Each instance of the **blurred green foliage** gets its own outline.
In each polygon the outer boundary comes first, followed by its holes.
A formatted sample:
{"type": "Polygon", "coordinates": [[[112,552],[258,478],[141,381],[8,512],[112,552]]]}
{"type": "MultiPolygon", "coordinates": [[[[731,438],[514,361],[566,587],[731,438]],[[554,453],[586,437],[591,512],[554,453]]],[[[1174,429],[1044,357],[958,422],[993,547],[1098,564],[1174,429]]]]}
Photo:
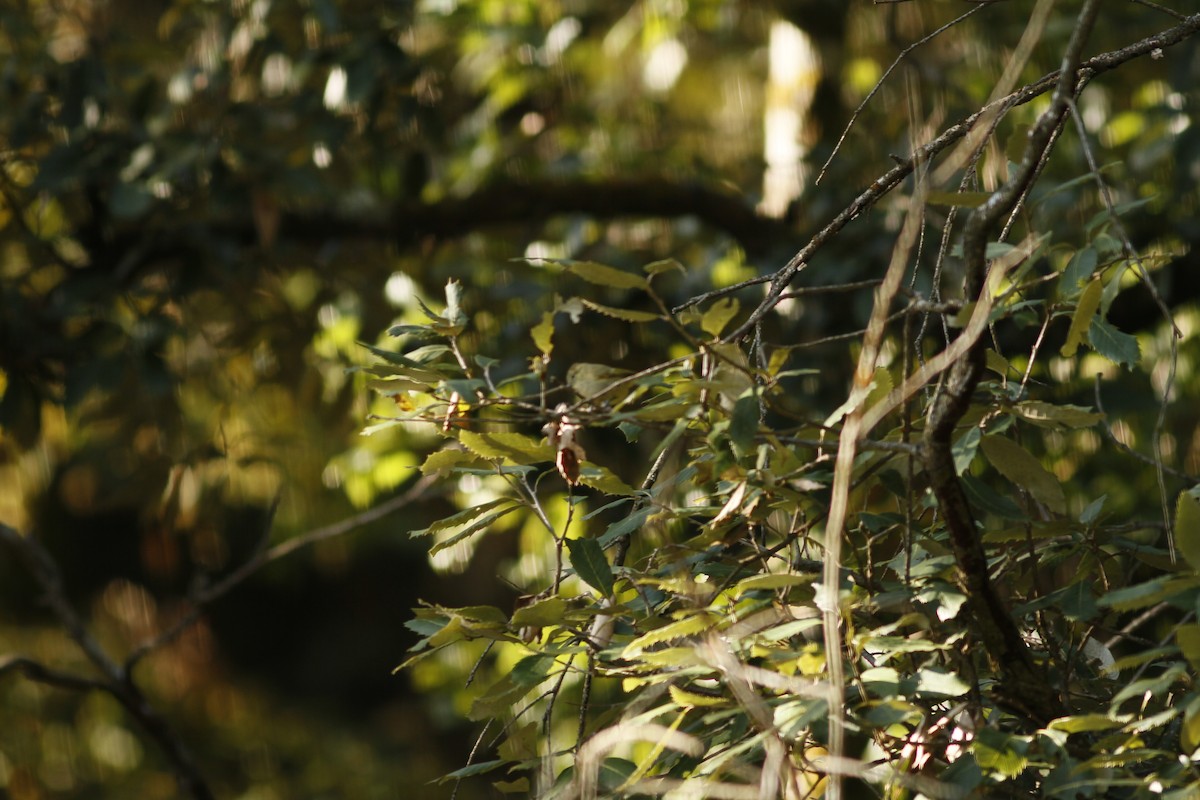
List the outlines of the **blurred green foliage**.
{"type": "MultiPolygon", "coordinates": [[[[40,541],[59,563],[66,593],[117,661],[187,612],[189,594],[222,579],[259,551],[392,498],[452,433],[477,459],[444,464],[448,477],[419,504],[272,564],[210,606],[198,624],[148,657],[133,675],[224,798],[446,796],[433,780],[473,762],[533,763],[540,720],[522,716],[493,747],[476,725],[559,669],[597,613],[588,596],[629,597],[629,574],[606,575],[595,550],[573,544],[564,563],[585,562],[561,607],[518,602],[547,588],[566,540],[591,541],[631,520],[653,531],[630,544],[639,570],[683,564],[732,588],[712,613],[750,602],[811,604],[811,588],[728,571],[744,554],[725,507],[819,517],[831,468],[803,444],[845,399],[873,288],[797,297],[763,321],[770,363],[735,362],[729,384],[699,386],[698,345],[737,325],[763,295],[752,287],[684,316],[665,313],[701,293],[775,271],[901,154],[986,101],[1028,22],[1028,3],[990,3],[905,56],[864,106],[819,186],[812,181],[858,106],[904,49],[970,9],[932,0],[876,5],[814,0],[505,1],[159,0],[12,0],[0,9],[0,521],[40,541]],[[803,189],[781,220],[762,213],[765,113],[781,90],[770,83],[770,28],[783,20],[809,32],[817,55],[803,189]],[[455,420],[496,422],[538,449],[555,404],[672,359],[679,361],[603,398],[579,435],[590,464],[572,492],[541,454],[520,459],[546,476],[525,496],[486,462],[498,454],[455,420]],[[677,468],[698,461],[661,518],[606,504],[637,488],[680,411],[677,400],[705,410],[671,445],[677,468]],[[404,352],[453,337],[457,351],[425,351],[406,377],[422,386],[389,389],[368,344],[392,353],[398,325],[404,352]],[[492,524],[431,556],[410,530],[449,539],[437,521],[491,502],[492,524]],[[487,631],[391,675],[410,647],[452,624],[487,631]],[[769,415],[761,429],[742,391],[770,382],[769,415]],[[363,438],[364,419],[433,414],[434,425],[386,425],[363,438]],[[519,629],[553,628],[556,618],[569,622],[531,653],[519,629]],[[416,342],[429,308],[447,318],[436,339],[416,342]],[[802,481],[761,495],[769,475],[802,481]]],[[[1077,575],[1102,575],[1103,591],[1137,588],[1168,573],[1161,495],[1171,507],[1199,469],[1195,325],[1200,48],[1191,40],[1098,76],[1078,100],[1079,114],[1122,212],[1119,225],[1103,208],[1074,128],[1068,126],[1017,224],[1020,232],[1050,233],[995,334],[985,433],[1018,439],[1063,487],[1068,518],[1030,527],[1027,501],[995,447],[961,451],[994,543],[1045,535],[1038,568],[1016,549],[996,558],[1027,616],[1066,606],[1052,631],[1078,643],[1081,620],[1110,635],[1151,603],[1170,602],[1144,640],[1166,645],[1155,679],[1194,648],[1170,633],[1192,609],[1191,587],[1111,602],[1100,617],[1077,575]],[[1105,438],[1105,424],[1049,424],[1011,388],[1024,383],[1037,403],[1096,408],[1096,374],[1106,423],[1120,442],[1175,469],[1164,478],[1105,438]],[[1120,246],[1126,232],[1184,336],[1176,341],[1120,246]],[[1070,332],[1095,274],[1104,318],[1070,332]]],[[[176,797],[178,789],[163,756],[110,697],[46,686],[0,673],[0,789],[12,797],[176,797]]],[[[15,559],[0,550],[0,659],[18,654],[83,674],[90,668],[15,559]]],[[[906,203],[890,196],[825,244],[795,288],[878,280],[887,265],[906,203]]],[[[846,564],[867,572],[892,558],[898,515],[913,509],[905,476],[880,464],[862,486],[855,546],[881,549],[846,564]]],[[[957,262],[940,266],[935,241],[960,213],[933,201],[910,288],[925,297],[958,297],[957,262]]],[[[1107,5],[1087,54],[1116,49],[1177,23],[1170,14],[1132,3],[1107,5]]],[[[1012,108],[984,152],[968,191],[991,191],[1004,177],[1040,106],[1012,108]]],[[[1191,667],[1146,690],[1170,717],[1152,744],[1174,758],[1192,729],[1191,667]]],[[[684,578],[659,574],[640,600],[684,636],[704,605],[684,578]]],[[[789,630],[759,644],[755,662],[816,676],[824,656],[789,630]]],[[[899,383],[903,365],[941,349],[946,330],[932,317],[922,338],[896,324],[885,380],[899,383]]],[[[948,642],[912,654],[885,640],[923,681],[915,696],[958,696],[937,661],[948,642]]],[[[1071,15],[1058,12],[1016,82],[1031,82],[1058,66],[1071,15]]],[[[929,609],[954,605],[949,568],[935,537],[922,543],[929,609]]],[[[553,735],[563,749],[573,743],[584,682],[574,672],[562,686],[553,735]]],[[[590,707],[616,713],[642,677],[591,684],[590,707]]],[[[689,726],[712,693],[673,683],[671,697],[689,726]]],[[[873,720],[901,726],[937,705],[899,708],[878,697],[873,720]]],[[[653,748],[640,744],[599,777],[619,785],[653,748]]],[[[489,779],[521,783],[499,772],[462,782],[459,798],[490,796],[489,779]]],[[[805,707],[775,712],[792,736],[812,722],[805,707]]],[[[654,653],[654,626],[641,621],[641,650],[654,653]]],[[[1026,742],[984,742],[1010,756],[1026,742]]]]}

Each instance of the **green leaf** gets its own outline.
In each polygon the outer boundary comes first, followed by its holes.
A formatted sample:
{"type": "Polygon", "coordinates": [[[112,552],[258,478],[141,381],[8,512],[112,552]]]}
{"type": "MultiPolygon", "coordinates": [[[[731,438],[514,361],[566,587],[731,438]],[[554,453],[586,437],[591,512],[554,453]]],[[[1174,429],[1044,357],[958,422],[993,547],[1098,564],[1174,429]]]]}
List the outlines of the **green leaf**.
{"type": "Polygon", "coordinates": [[[719,299],[704,313],[700,323],[702,329],[714,338],[719,337],[726,326],[736,315],[740,308],[740,304],[736,298],[727,297],[719,299]]]}
{"type": "Polygon", "coordinates": [[[554,320],[555,314],[552,310],[543,313],[541,320],[538,324],[531,329],[530,333],[535,344],[543,355],[548,356],[551,354],[553,347],[552,339],[554,331],[554,320]]]}
{"type": "Polygon", "coordinates": [[[596,539],[585,539],[567,539],[566,545],[569,552],[571,564],[579,578],[598,591],[605,597],[612,596],[614,577],[611,567],[604,554],[603,549],[596,539]]]}
{"type": "Polygon", "coordinates": [[[1089,341],[1094,350],[1101,355],[1119,365],[1133,367],[1140,359],[1140,348],[1136,337],[1121,331],[1106,321],[1098,317],[1092,320],[1089,332],[1089,341]]]}
{"type": "Polygon", "coordinates": [[[500,498],[477,506],[460,511],[450,516],[435,522],[427,528],[409,531],[410,539],[428,535],[444,530],[466,524],[494,509],[501,506],[514,506],[518,502],[510,498],[500,498]]]}
{"type": "Polygon", "coordinates": [[[592,310],[609,317],[631,323],[643,323],[661,319],[661,315],[656,313],[618,308],[601,304],[585,299],[581,301],[583,305],[592,310]]]}
{"type": "Polygon", "coordinates": [[[429,549],[431,556],[453,546],[475,534],[485,530],[498,520],[522,507],[517,501],[509,501],[510,505],[506,506],[475,521],[458,533],[443,541],[437,543],[429,549]]]}
{"type": "Polygon", "coordinates": [[[1024,401],[1013,407],[1014,413],[1031,423],[1047,429],[1075,429],[1089,427],[1104,419],[1103,415],[1080,406],[1070,405],[1059,405],[1036,401],[1024,401]]]}
{"type": "Polygon", "coordinates": [[[699,612],[688,616],[651,631],[635,639],[627,645],[621,657],[627,659],[635,658],[640,655],[648,648],[658,644],[694,635],[712,628],[717,622],[716,618],[704,612],[699,612]]]}
{"type": "Polygon", "coordinates": [[[642,270],[652,277],[673,270],[677,270],[686,274],[686,269],[680,262],[673,258],[669,258],[652,262],[644,266],[642,270]]]}
{"type": "Polygon", "coordinates": [[[954,462],[956,474],[961,475],[968,469],[974,458],[982,438],[982,430],[977,426],[973,426],[957,440],[952,445],[951,451],[954,462]]]}
{"type": "Polygon", "coordinates": [[[555,460],[555,453],[549,446],[522,434],[514,432],[488,432],[478,433],[470,431],[460,431],[458,440],[472,452],[486,459],[504,459],[519,466],[555,460]]]}
{"type": "Polygon", "coordinates": [[[1178,626],[1175,631],[1175,640],[1182,653],[1194,670],[1200,672],[1200,624],[1189,623],[1178,626]]]}
{"type": "Polygon", "coordinates": [[[1189,491],[1182,491],[1177,499],[1174,529],[1174,542],[1179,551],[1194,570],[1200,570],[1200,501],[1189,491]]]}
{"type": "Polygon", "coordinates": [[[636,490],[629,486],[607,468],[586,461],[580,468],[579,482],[584,485],[593,488],[610,495],[629,496],[635,494],[636,490]]]}
{"type": "Polygon", "coordinates": [[[1058,718],[1052,721],[1048,727],[1055,730],[1061,730],[1069,733],[1092,732],[1109,730],[1122,726],[1121,722],[1112,719],[1105,715],[1093,713],[1058,718]]]}
{"type": "Polygon", "coordinates": [[[753,450],[754,438],[758,431],[760,411],[759,400],[753,391],[748,391],[738,398],[732,411],[730,423],[728,431],[735,455],[741,458],[753,450]]]}
{"type": "Polygon", "coordinates": [[[596,262],[580,261],[559,261],[566,269],[584,280],[597,285],[620,289],[638,289],[645,288],[648,284],[645,277],[596,262]]]}
{"type": "Polygon", "coordinates": [[[613,524],[599,537],[598,542],[602,547],[606,546],[620,538],[630,534],[644,525],[648,517],[656,510],[652,507],[648,506],[634,512],[613,524]]]}
{"type": "Polygon", "coordinates": [[[583,362],[579,362],[571,365],[566,376],[567,382],[581,397],[600,399],[609,391],[613,384],[629,374],[627,370],[612,367],[604,364],[583,362]]]}
{"type": "Polygon", "coordinates": [[[566,601],[560,597],[549,597],[519,608],[512,614],[511,623],[512,627],[531,627],[538,628],[559,625],[563,623],[568,607],[566,601]]]}
{"type": "Polygon", "coordinates": [[[1063,288],[1063,293],[1067,296],[1073,296],[1078,290],[1080,285],[1089,280],[1093,274],[1098,263],[1098,253],[1093,247],[1089,246],[1076,252],[1065,268],[1060,279],[1060,284],[1063,288]]]}
{"type": "Polygon", "coordinates": [[[1000,436],[986,436],[981,442],[981,447],[989,462],[1002,474],[1011,481],[1025,489],[1037,500],[1058,514],[1066,514],[1066,501],[1062,487],[1057,478],[1042,466],[1038,459],[1011,440],[1000,436]]]}
{"type": "Polygon", "coordinates": [[[956,674],[927,668],[918,670],[917,675],[917,691],[924,695],[944,697],[957,697],[965,694],[972,688],[956,674]]]}
{"type": "Polygon", "coordinates": [[[1076,306],[1066,340],[1060,350],[1060,355],[1065,358],[1071,358],[1076,354],[1077,350],[1094,319],[1099,308],[1102,295],[1103,285],[1099,279],[1093,279],[1085,288],[1076,306]]]}

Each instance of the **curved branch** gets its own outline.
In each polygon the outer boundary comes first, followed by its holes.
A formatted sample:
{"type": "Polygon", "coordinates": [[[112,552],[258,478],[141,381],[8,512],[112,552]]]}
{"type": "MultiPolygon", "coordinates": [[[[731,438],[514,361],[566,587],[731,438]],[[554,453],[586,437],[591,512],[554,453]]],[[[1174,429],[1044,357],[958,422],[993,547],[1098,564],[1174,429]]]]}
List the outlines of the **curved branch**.
{"type": "MultiPolygon", "coordinates": [[[[929,413],[924,439],[924,462],[948,531],[958,570],[958,577],[991,668],[998,677],[997,700],[1029,719],[1043,723],[1063,713],[1063,702],[1036,664],[1017,626],[990,579],[987,559],[970,505],[954,467],[951,448],[954,429],[966,413],[985,366],[985,342],[981,337],[953,364],[938,389],[929,413]]],[[[1030,133],[1019,165],[1009,180],[968,216],[963,235],[965,276],[964,296],[973,300],[982,299],[988,274],[986,242],[1003,218],[1013,211],[1030,186],[1083,79],[1076,73],[1082,49],[1098,13],[1099,0],[1087,0],[1069,41],[1049,107],[1038,119],[1030,133]]]]}
{"type": "MultiPolygon", "coordinates": [[[[1063,71],[1059,69],[992,102],[956,123],[875,180],[839,213],[781,268],[772,274],[697,296],[674,310],[678,311],[752,285],[768,282],[772,285],[766,296],[743,323],[724,337],[723,341],[735,341],[743,337],[773,309],[795,276],[805,267],[816,252],[851,222],[890,192],[911,174],[916,164],[927,162],[967,135],[982,120],[986,120],[999,109],[1025,104],[1053,89],[1060,80],[1063,71]]],[[[1147,56],[1185,41],[1200,30],[1200,14],[1193,14],[1176,26],[1122,48],[1106,52],[1079,63],[1073,68],[1072,82],[1089,79],[1139,57],[1147,56]]]]}

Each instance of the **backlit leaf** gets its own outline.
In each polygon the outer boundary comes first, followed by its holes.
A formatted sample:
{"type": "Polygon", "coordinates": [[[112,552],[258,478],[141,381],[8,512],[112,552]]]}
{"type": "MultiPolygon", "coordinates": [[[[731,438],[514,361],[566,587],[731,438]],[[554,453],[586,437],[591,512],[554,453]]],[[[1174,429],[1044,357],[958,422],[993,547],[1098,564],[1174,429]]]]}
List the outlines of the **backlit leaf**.
{"type": "Polygon", "coordinates": [[[727,297],[719,299],[704,313],[700,323],[702,329],[714,338],[719,336],[726,326],[736,315],[741,307],[736,298],[727,297]]]}
{"type": "Polygon", "coordinates": [[[584,306],[596,312],[612,318],[632,323],[643,323],[657,320],[661,318],[659,314],[650,312],[612,307],[585,299],[581,301],[584,306]]]}
{"type": "Polygon", "coordinates": [[[575,275],[593,284],[620,289],[632,289],[643,288],[647,286],[647,280],[642,276],[599,263],[586,261],[564,261],[560,263],[575,275]]]}
{"type": "Polygon", "coordinates": [[[1073,314],[1066,340],[1060,350],[1060,355],[1068,359],[1075,355],[1099,308],[1102,295],[1103,285],[1099,279],[1091,280],[1080,297],[1073,314]]]}
{"type": "Polygon", "coordinates": [[[486,459],[503,459],[519,465],[524,465],[549,461],[554,461],[555,452],[547,445],[522,434],[514,432],[484,432],[460,431],[458,440],[472,452],[486,459]]]}

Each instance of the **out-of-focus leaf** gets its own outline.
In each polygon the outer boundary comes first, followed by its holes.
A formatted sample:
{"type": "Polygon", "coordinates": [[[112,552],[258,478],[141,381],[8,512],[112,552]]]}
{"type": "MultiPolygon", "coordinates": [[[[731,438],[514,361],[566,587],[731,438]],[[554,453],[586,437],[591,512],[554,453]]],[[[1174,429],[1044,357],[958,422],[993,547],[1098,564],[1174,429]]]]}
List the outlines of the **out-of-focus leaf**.
{"type": "Polygon", "coordinates": [[[659,314],[629,309],[625,309],[604,305],[586,299],[582,300],[584,306],[596,312],[612,318],[631,323],[643,323],[657,320],[661,318],[659,314]]]}
{"type": "Polygon", "coordinates": [[[1174,544],[1194,570],[1200,570],[1200,501],[1189,491],[1182,491],[1177,499],[1174,529],[1174,544]]]}
{"type": "Polygon", "coordinates": [[[531,329],[531,336],[535,344],[543,355],[548,356],[552,353],[553,345],[552,338],[554,331],[554,322],[555,312],[548,311],[543,314],[540,322],[531,329]]]}
{"type": "Polygon", "coordinates": [[[620,289],[638,289],[647,287],[647,281],[645,277],[606,265],[588,261],[559,261],[568,271],[589,282],[597,285],[620,289]]]}
{"type": "Polygon", "coordinates": [[[740,308],[740,304],[736,298],[726,297],[716,300],[704,314],[700,323],[702,330],[715,338],[719,336],[726,326],[736,315],[740,308]]]}
{"type": "Polygon", "coordinates": [[[1066,513],[1066,499],[1061,485],[1055,476],[1043,467],[1038,459],[1011,440],[1000,436],[986,436],[981,442],[981,448],[991,464],[1009,480],[1027,490],[1033,497],[1056,513],[1062,514],[1066,513]]]}

